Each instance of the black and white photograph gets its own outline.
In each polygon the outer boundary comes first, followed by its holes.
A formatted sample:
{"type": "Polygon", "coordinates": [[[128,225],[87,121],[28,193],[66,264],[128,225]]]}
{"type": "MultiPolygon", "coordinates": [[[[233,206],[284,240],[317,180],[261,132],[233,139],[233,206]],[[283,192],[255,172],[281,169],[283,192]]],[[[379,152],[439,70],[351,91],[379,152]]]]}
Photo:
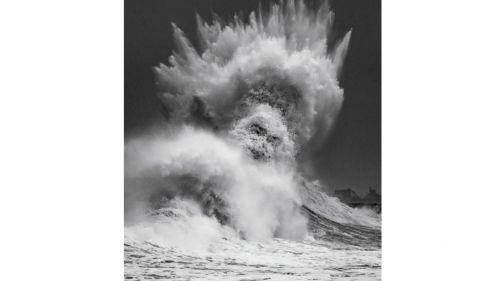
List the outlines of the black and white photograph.
{"type": "Polygon", "coordinates": [[[311,1],[299,0],[273,1],[178,1],[150,0],[125,2],[125,280],[381,280],[381,154],[380,1],[311,1]]]}
{"type": "Polygon", "coordinates": [[[308,0],[100,0],[0,1],[0,280],[104,281],[266,281],[461,281],[499,281],[500,226],[499,217],[500,101],[498,75],[500,40],[498,36],[500,3],[494,1],[308,0]]]}

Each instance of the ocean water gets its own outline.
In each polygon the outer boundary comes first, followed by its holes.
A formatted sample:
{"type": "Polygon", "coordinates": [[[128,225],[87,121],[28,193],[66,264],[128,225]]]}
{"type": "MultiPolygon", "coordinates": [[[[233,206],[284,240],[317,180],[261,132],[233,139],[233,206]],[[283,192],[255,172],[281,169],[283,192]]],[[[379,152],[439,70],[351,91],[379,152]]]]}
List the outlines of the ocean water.
{"type": "Polygon", "coordinates": [[[229,240],[214,244],[206,253],[190,253],[178,248],[163,247],[153,243],[127,238],[125,244],[125,280],[132,280],[380,280],[381,258],[380,249],[365,249],[357,247],[344,247],[312,239],[308,239],[299,242],[282,239],[273,239],[265,243],[258,243],[239,240],[233,241],[229,240]]]}
{"type": "Polygon", "coordinates": [[[125,227],[125,280],[317,280],[380,280],[381,262],[381,244],[380,215],[369,209],[353,209],[321,191],[316,182],[303,187],[301,195],[304,200],[300,212],[307,220],[307,234],[299,239],[287,239],[275,237],[259,240],[248,240],[230,226],[221,224],[214,216],[206,216],[197,203],[183,200],[174,200],[169,202],[168,206],[159,208],[137,221],[125,227]]]}
{"type": "Polygon", "coordinates": [[[353,209],[325,193],[323,184],[311,177],[306,160],[312,150],[324,144],[325,137],[334,127],[335,120],[342,106],[343,93],[338,80],[351,35],[350,31],[332,47],[327,44],[327,36],[333,24],[333,14],[326,3],[315,10],[310,9],[301,1],[289,1],[252,12],[247,19],[236,18],[227,24],[217,21],[209,24],[197,17],[200,50],[195,49],[183,32],[174,25],[174,38],[177,48],[166,65],[162,64],[155,68],[159,99],[167,126],[125,141],[125,280],[380,280],[381,241],[380,215],[369,209],[353,209]]]}
{"type": "MultiPolygon", "coordinates": [[[[134,226],[126,229],[125,246],[125,280],[308,280],[380,280],[381,268],[380,227],[375,225],[380,222],[379,215],[370,210],[364,210],[366,214],[371,214],[369,226],[344,222],[340,223],[318,214],[304,206],[304,212],[309,218],[310,233],[301,240],[294,240],[279,238],[273,238],[263,241],[250,241],[242,239],[229,229],[225,230],[217,226],[215,221],[208,225],[217,227],[218,235],[206,230],[206,236],[199,241],[196,236],[204,234],[191,224],[189,225],[187,217],[164,210],[164,212],[153,214],[156,218],[155,223],[150,222],[134,226]],[[182,238],[175,241],[160,236],[165,232],[164,226],[170,230],[177,227],[176,236],[182,238]],[[183,227],[173,226],[180,221],[185,224],[183,227]]],[[[341,208],[349,208],[338,201],[341,208]]],[[[196,222],[198,227],[204,223],[196,222]]]]}

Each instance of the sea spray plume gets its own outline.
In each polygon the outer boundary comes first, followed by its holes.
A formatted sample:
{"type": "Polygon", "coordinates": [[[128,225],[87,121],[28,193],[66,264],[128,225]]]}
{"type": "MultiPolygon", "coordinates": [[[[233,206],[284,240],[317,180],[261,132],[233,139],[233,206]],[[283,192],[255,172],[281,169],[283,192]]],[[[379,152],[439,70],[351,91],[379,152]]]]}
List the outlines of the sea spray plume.
{"type": "MultiPolygon", "coordinates": [[[[257,11],[250,14],[247,24],[237,15],[227,26],[216,20],[210,25],[197,16],[199,38],[202,49],[200,55],[179,28],[173,25],[176,50],[170,58],[168,66],[161,65],[155,69],[165,116],[169,122],[169,136],[149,137],[140,138],[127,142],[125,150],[125,182],[126,218],[132,218],[146,210],[163,211],[171,217],[171,202],[189,201],[189,204],[176,204],[178,208],[197,204],[203,214],[234,230],[240,237],[251,240],[263,240],[274,237],[301,239],[307,234],[307,220],[300,208],[304,201],[299,192],[302,178],[297,172],[296,154],[305,146],[322,138],[331,127],[342,103],[343,93],[337,79],[350,37],[349,31],[331,52],[327,47],[327,36],[334,18],[326,3],[313,13],[301,0],[271,5],[268,12],[257,11]]],[[[200,220],[200,225],[211,226],[213,220],[200,220]]],[[[191,211],[186,213],[198,219],[201,214],[191,211]]],[[[180,226],[171,229],[186,229],[180,226]]],[[[213,229],[210,233],[221,233],[213,229]]],[[[192,227],[197,223],[187,223],[192,227]]]]}
{"type": "Polygon", "coordinates": [[[288,112],[287,118],[289,129],[298,145],[303,145],[312,137],[322,138],[327,133],[340,109],[343,98],[343,92],[337,80],[348,45],[351,34],[350,30],[330,53],[327,47],[327,37],[333,22],[333,15],[326,2],[315,13],[306,6],[303,1],[289,1],[271,5],[268,12],[257,11],[251,13],[246,24],[237,15],[227,26],[216,20],[210,25],[197,16],[199,40],[202,48],[200,55],[179,28],[173,23],[174,37],[177,49],[170,58],[168,66],[162,64],[154,68],[161,91],[159,95],[169,119],[173,122],[186,122],[209,127],[215,129],[227,129],[240,117],[242,103],[252,103],[250,93],[263,88],[276,87],[284,89],[284,95],[272,95],[257,102],[264,102],[283,111],[282,104],[294,104],[293,112],[288,112]]]}

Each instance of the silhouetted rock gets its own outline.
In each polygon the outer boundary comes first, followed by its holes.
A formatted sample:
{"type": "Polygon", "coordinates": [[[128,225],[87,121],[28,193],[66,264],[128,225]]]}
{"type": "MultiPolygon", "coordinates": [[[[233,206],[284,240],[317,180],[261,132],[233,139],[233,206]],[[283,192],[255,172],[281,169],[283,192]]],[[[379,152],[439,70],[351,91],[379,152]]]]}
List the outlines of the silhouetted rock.
{"type": "Polygon", "coordinates": [[[381,202],[381,195],[374,189],[370,187],[368,194],[362,199],[363,202],[369,204],[380,204],[381,202]]]}
{"type": "Polygon", "coordinates": [[[381,195],[374,189],[370,187],[368,194],[362,198],[357,195],[353,190],[349,189],[341,189],[335,191],[335,196],[341,200],[344,203],[352,207],[368,207],[373,209],[376,213],[381,213],[381,195]]]}
{"type": "Polygon", "coordinates": [[[347,204],[356,203],[362,202],[361,201],[361,199],[353,190],[349,189],[340,189],[335,191],[335,196],[341,200],[343,202],[347,204]]]}

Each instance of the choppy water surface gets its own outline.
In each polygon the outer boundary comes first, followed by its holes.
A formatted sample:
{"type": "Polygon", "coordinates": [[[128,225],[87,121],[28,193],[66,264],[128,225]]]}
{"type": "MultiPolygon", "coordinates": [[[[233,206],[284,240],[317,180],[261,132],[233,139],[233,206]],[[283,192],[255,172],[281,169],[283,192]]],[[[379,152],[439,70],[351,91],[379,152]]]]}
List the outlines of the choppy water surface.
{"type": "Polygon", "coordinates": [[[164,247],[153,243],[126,238],[125,246],[125,280],[146,280],[150,279],[161,280],[380,280],[381,258],[381,252],[379,247],[364,248],[345,245],[333,242],[326,242],[310,238],[300,242],[282,239],[273,239],[267,242],[249,242],[241,240],[227,240],[211,245],[207,251],[202,253],[191,252],[172,247],[164,247]]]}

